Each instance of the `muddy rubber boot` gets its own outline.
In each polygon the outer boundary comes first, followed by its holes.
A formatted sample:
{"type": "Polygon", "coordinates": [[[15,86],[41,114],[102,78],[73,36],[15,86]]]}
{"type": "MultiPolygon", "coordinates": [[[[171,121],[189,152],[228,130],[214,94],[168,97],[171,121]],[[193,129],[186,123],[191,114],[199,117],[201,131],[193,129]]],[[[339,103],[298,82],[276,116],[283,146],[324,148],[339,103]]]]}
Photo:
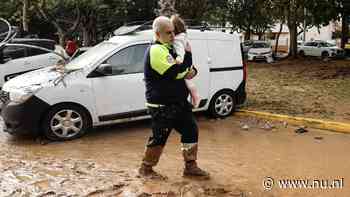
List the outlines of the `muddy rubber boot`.
{"type": "Polygon", "coordinates": [[[210,174],[207,172],[198,167],[196,161],[188,161],[190,162],[186,162],[185,167],[183,174],[183,176],[192,177],[198,177],[204,179],[210,179],[210,174]]]}
{"type": "Polygon", "coordinates": [[[156,146],[154,147],[147,147],[145,151],[145,154],[140,167],[138,170],[139,175],[143,177],[155,177],[153,178],[160,177],[164,177],[153,170],[153,168],[158,162],[161,155],[162,154],[163,146],[156,146]]]}
{"type": "Polygon", "coordinates": [[[197,157],[198,146],[197,144],[188,149],[183,149],[183,155],[185,162],[185,167],[183,172],[183,176],[186,177],[196,177],[204,179],[210,179],[210,174],[207,172],[198,167],[197,162],[196,163],[197,157]]]}

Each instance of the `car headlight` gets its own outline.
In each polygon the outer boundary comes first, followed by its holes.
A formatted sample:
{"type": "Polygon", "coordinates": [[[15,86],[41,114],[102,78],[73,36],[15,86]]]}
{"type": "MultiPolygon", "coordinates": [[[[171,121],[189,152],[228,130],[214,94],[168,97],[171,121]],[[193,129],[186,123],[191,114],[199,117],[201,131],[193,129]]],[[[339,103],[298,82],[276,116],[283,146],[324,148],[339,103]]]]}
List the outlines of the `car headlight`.
{"type": "Polygon", "coordinates": [[[34,94],[42,88],[42,86],[38,85],[31,85],[33,86],[24,87],[16,89],[14,89],[9,92],[9,96],[11,101],[19,104],[22,103],[23,103],[33,96],[34,94]]]}
{"type": "Polygon", "coordinates": [[[248,52],[249,55],[257,55],[257,53],[253,52],[248,52]]]}

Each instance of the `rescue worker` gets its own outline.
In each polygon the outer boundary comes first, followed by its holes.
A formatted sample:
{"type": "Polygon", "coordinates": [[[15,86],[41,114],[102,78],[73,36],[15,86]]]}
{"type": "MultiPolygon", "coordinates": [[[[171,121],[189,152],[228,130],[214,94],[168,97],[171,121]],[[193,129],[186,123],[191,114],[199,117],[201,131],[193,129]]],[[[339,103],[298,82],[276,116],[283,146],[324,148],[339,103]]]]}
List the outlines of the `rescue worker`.
{"type": "Polygon", "coordinates": [[[184,79],[191,79],[197,74],[197,70],[192,65],[192,60],[191,47],[187,45],[183,63],[177,65],[175,60],[176,54],[172,47],[172,43],[174,40],[174,28],[169,18],[163,16],[159,16],[153,22],[153,30],[155,34],[155,43],[146,51],[145,58],[145,67],[144,71],[146,87],[146,104],[152,118],[152,134],[149,138],[146,147],[142,163],[139,169],[140,176],[161,176],[152,169],[157,165],[168,137],[173,128],[181,134],[182,151],[185,165],[183,173],[183,176],[193,176],[205,178],[209,178],[209,173],[201,169],[197,166],[198,136],[198,128],[192,110],[192,106],[187,100],[189,93],[184,79]]]}

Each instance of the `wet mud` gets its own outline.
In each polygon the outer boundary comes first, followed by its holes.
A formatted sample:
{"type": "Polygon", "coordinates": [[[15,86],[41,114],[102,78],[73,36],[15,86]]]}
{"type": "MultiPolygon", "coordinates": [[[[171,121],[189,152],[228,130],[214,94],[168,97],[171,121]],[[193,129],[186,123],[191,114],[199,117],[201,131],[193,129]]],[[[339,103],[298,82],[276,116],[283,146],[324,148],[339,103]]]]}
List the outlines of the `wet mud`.
{"type": "Polygon", "coordinates": [[[301,126],[292,126],[282,122],[270,122],[263,120],[251,118],[240,118],[233,116],[223,120],[213,120],[199,114],[197,117],[200,130],[198,164],[211,173],[211,180],[190,179],[182,177],[183,163],[180,147],[180,136],[174,131],[169,138],[168,142],[160,161],[155,170],[164,175],[166,179],[150,179],[139,177],[137,172],[143,153],[145,143],[150,133],[150,124],[149,120],[96,128],[80,139],[63,142],[48,142],[28,136],[12,136],[0,131],[0,196],[120,196],[131,197],[152,196],[156,197],[171,196],[182,196],[186,197],[201,196],[268,196],[350,196],[350,190],[346,180],[350,180],[350,160],[347,156],[350,145],[350,136],[345,134],[338,134],[306,128],[307,132],[299,133],[294,132],[301,126]],[[345,183],[344,187],[339,189],[280,189],[277,185],[269,191],[263,188],[263,180],[267,177],[271,177],[275,180],[292,178],[327,179],[343,178],[345,183]]]}

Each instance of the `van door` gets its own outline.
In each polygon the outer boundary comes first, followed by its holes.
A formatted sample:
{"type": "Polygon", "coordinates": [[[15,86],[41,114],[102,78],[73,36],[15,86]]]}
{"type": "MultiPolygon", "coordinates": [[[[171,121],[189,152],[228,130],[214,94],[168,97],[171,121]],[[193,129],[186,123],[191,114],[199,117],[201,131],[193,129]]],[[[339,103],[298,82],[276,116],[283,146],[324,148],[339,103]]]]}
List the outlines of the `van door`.
{"type": "Polygon", "coordinates": [[[209,95],[210,80],[209,69],[211,61],[209,57],[208,46],[207,40],[201,39],[190,39],[190,43],[192,48],[192,51],[193,65],[195,65],[198,71],[198,75],[194,78],[192,79],[195,84],[201,99],[208,99],[209,95]]]}
{"type": "Polygon", "coordinates": [[[146,103],[145,94],[144,76],[143,72],[144,68],[144,55],[146,50],[149,46],[149,43],[143,43],[130,46],[119,51],[114,54],[101,64],[107,64],[112,66],[112,76],[106,76],[91,78],[93,89],[95,96],[98,116],[100,121],[107,121],[121,118],[125,118],[137,115],[141,115],[146,112],[145,101],[146,103]]]}

